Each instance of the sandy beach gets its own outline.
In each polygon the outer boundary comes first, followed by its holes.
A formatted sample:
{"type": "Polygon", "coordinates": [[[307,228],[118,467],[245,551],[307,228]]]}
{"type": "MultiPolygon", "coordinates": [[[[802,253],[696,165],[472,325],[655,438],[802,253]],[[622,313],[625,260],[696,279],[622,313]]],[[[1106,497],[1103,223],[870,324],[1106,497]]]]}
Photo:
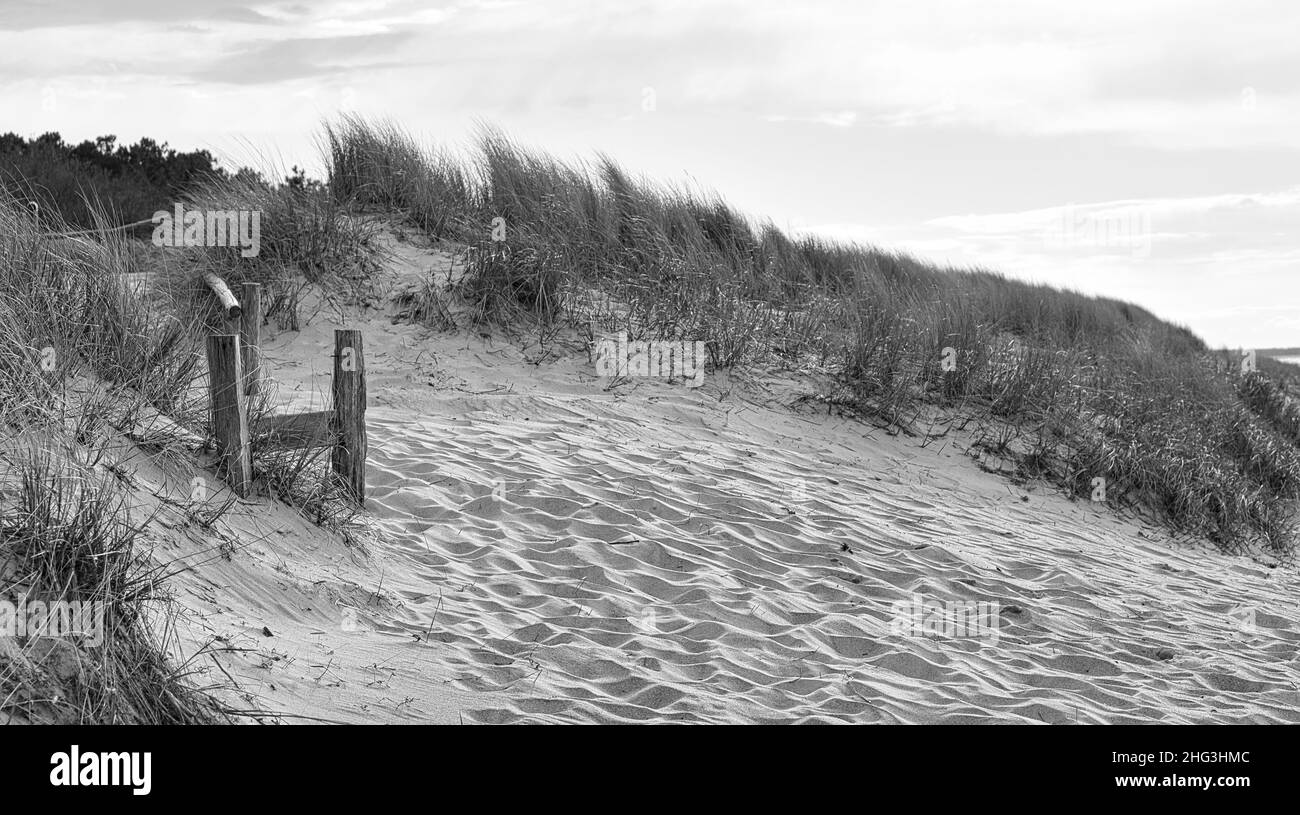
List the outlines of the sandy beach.
{"type": "MultiPolygon", "coordinates": [[[[436,331],[393,321],[393,305],[337,313],[322,308],[300,332],[283,332],[264,342],[265,360],[285,409],[320,408],[335,326],[362,329],[370,381],[368,537],[362,548],[306,523],[289,507],[263,499],[243,501],[217,524],[234,555],[210,558],[214,540],[188,531],[162,543],[168,556],[206,559],[172,581],[181,606],[182,651],[219,638],[214,660],[246,701],[293,720],[355,722],[646,722],[1159,723],[1300,721],[1297,661],[1300,575],[1267,557],[1234,557],[1042,485],[1020,485],[982,470],[957,433],[925,444],[799,402],[814,382],[757,370],[708,377],[701,388],[646,378],[613,387],[596,375],[585,341],[570,335],[543,348],[527,337],[436,331]],[[979,605],[997,612],[963,634],[930,612],[979,605]]],[[[451,265],[447,253],[390,237],[389,289],[451,265]]]]}

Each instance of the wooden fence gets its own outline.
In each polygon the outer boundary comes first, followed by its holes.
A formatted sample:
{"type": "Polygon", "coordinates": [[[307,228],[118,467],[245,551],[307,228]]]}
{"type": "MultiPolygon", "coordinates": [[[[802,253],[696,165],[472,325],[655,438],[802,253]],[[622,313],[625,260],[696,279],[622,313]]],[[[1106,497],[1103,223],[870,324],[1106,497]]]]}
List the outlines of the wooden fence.
{"type": "MultiPolygon", "coordinates": [[[[207,275],[206,282],[220,302],[229,321],[239,320],[238,333],[215,333],[206,338],[213,430],[221,471],[235,493],[243,498],[251,493],[252,478],[248,408],[261,389],[263,368],[260,346],[262,311],[259,283],[244,283],[239,300],[216,275],[207,275]]],[[[335,329],[331,410],[277,415],[265,419],[258,428],[258,444],[279,450],[332,445],[330,464],[332,473],[341,480],[349,494],[360,504],[364,504],[367,443],[365,419],[366,401],[365,367],[361,332],[353,329],[335,329]]]]}

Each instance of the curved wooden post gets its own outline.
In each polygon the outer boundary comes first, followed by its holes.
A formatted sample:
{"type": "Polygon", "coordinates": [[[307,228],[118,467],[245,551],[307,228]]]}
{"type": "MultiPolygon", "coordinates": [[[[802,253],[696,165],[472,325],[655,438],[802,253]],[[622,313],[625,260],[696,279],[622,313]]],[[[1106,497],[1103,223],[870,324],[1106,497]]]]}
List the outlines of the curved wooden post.
{"type": "Polygon", "coordinates": [[[205,282],[220,302],[227,319],[232,320],[238,318],[241,313],[240,304],[225,282],[214,273],[209,272],[205,274],[203,278],[205,282]]]}

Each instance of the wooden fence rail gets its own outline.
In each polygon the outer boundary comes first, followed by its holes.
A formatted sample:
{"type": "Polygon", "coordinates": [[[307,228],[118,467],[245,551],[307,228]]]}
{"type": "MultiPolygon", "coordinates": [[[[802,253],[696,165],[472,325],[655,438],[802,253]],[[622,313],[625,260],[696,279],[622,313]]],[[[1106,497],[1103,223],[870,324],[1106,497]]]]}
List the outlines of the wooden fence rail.
{"type": "MultiPolygon", "coordinates": [[[[260,349],[262,313],[259,283],[243,283],[241,304],[220,279],[211,274],[207,281],[229,318],[240,318],[238,333],[215,333],[206,338],[213,428],[220,470],[236,494],[246,498],[252,491],[249,408],[261,390],[263,367],[260,349]]],[[[366,390],[362,335],[355,329],[336,329],[335,336],[331,410],[275,415],[260,423],[256,440],[260,446],[282,449],[331,446],[331,470],[357,504],[365,504],[365,468],[368,446],[365,422],[366,390]]]]}

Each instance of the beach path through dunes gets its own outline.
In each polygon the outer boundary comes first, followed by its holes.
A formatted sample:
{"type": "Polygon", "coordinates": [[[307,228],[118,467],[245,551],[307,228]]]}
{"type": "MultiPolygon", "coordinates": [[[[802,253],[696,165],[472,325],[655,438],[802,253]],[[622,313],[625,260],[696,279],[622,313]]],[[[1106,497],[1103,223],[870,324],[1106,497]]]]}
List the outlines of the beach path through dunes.
{"type": "MultiPolygon", "coordinates": [[[[790,408],[802,384],[779,375],[709,376],[701,388],[650,378],[607,389],[580,343],[533,346],[528,340],[396,325],[377,311],[348,318],[364,332],[370,384],[369,511],[380,537],[367,557],[332,559],[330,583],[366,587],[332,599],[348,626],[315,624],[312,635],[329,652],[337,689],[302,698],[311,682],[275,683],[245,669],[241,680],[272,704],[352,720],[442,720],[481,722],[1271,722],[1300,722],[1300,579],[1293,568],[1223,555],[1084,501],[1073,502],[1046,486],[1022,488],[982,471],[952,443],[919,444],[825,412],[790,408]],[[367,688],[369,662],[388,668],[379,684],[367,688]],[[348,716],[329,709],[332,692],[348,700],[348,716]]],[[[316,408],[336,322],[323,313],[301,331],[268,340],[264,355],[288,405],[316,408]]],[[[268,618],[285,613],[271,591],[227,587],[223,605],[268,618]]],[[[403,244],[398,262],[418,272],[438,258],[403,244]]]]}

